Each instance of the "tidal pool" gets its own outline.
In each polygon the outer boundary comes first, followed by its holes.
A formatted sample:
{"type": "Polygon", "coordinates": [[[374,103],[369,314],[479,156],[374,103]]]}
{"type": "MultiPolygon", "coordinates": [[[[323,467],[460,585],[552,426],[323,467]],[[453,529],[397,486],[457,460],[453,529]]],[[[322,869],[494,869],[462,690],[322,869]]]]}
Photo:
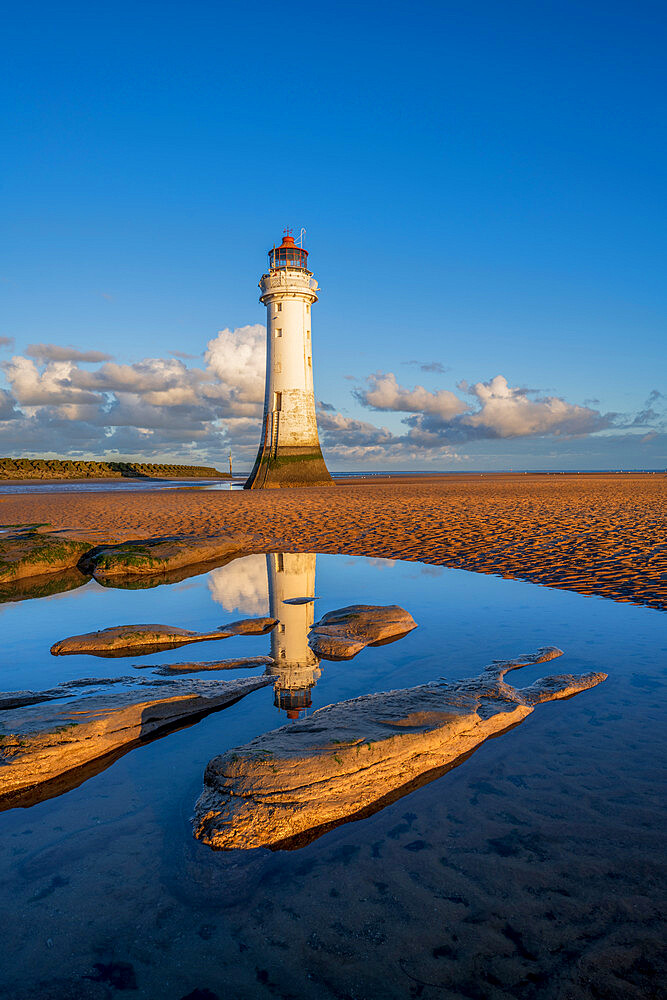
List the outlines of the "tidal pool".
{"type": "Polygon", "coordinates": [[[0,906],[4,927],[0,996],[22,998],[110,997],[122,992],[145,998],[279,997],[572,998],[658,998],[665,973],[665,717],[667,618],[658,611],[458,570],[385,560],[287,553],[244,557],[201,576],[145,590],[112,589],[90,582],[68,592],[0,606],[4,650],[1,690],[42,689],[76,678],[134,674],[133,666],[273,655],[275,666],[192,675],[225,680],[270,672],[275,682],[221,711],[130,751],[102,771],[60,796],[0,813],[0,906]],[[518,670],[511,683],[524,684],[549,673],[605,671],[609,679],[571,700],[543,705],[519,727],[483,744],[459,766],[367,818],[341,825],[299,850],[215,852],[192,837],[190,819],[210,758],[327,704],[369,693],[475,675],[494,659],[511,658],[549,644],[565,650],[558,662],[518,670]],[[281,625],[266,637],[235,637],[140,657],[50,656],[50,645],[63,637],[128,622],[161,622],[202,632],[237,617],[279,617],[281,625]],[[349,662],[318,662],[306,644],[308,626],[327,611],[354,603],[402,605],[420,626],[395,643],[365,649],[349,662]]]}

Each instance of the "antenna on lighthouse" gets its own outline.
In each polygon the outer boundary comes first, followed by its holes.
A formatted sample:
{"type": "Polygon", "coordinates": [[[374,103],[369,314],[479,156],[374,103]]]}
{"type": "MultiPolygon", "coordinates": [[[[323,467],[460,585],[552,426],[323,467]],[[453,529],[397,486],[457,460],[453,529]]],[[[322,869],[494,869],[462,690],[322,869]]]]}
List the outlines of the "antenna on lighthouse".
{"type": "Polygon", "coordinates": [[[306,228],[302,227],[300,231],[300,233],[299,237],[295,241],[298,246],[302,248],[303,246],[303,239],[304,235],[306,232],[306,228]]]}

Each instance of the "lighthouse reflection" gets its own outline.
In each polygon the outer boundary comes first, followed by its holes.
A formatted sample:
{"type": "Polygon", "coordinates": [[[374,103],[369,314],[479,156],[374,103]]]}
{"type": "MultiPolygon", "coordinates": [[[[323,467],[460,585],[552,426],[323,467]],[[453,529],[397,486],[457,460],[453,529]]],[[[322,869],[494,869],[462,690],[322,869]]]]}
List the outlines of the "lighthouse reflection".
{"type": "Polygon", "coordinates": [[[296,719],[312,705],[311,692],[321,674],[318,659],[308,645],[308,635],[314,620],[316,553],[273,553],[266,555],[270,614],[280,622],[271,633],[271,654],[275,663],[267,668],[267,674],[274,676],[274,705],[287,713],[288,719],[296,719]]]}

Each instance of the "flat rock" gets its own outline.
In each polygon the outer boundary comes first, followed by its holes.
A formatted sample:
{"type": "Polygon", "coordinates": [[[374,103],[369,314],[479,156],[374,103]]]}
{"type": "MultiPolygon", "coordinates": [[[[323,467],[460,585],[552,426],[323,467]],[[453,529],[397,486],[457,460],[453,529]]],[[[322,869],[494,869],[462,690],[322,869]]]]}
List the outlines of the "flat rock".
{"type": "Polygon", "coordinates": [[[159,665],[135,664],[135,669],[152,669],[156,675],[173,676],[174,674],[207,671],[228,670],[250,668],[273,665],[276,661],[270,656],[259,656],[255,657],[243,657],[212,661],[188,662],[159,665]]]}
{"type": "Polygon", "coordinates": [[[17,708],[63,698],[72,694],[73,690],[83,688],[99,688],[109,685],[135,682],[137,678],[130,676],[111,678],[86,678],[71,680],[60,684],[52,688],[40,691],[22,690],[7,692],[0,692],[0,711],[5,711],[10,709],[17,708]]]}
{"type": "Polygon", "coordinates": [[[364,696],[321,708],[308,717],[263,735],[210,761],[204,774],[204,789],[195,807],[194,835],[215,849],[282,848],[300,846],[334,826],[373,812],[454,766],[485,740],[518,724],[541,702],[570,697],[603,681],[607,674],[549,676],[518,690],[503,680],[508,671],[563,655],[559,649],[548,647],[518,659],[495,662],[477,677],[451,682],[444,680],[411,688],[364,696]]]}
{"type": "Polygon", "coordinates": [[[227,632],[230,635],[263,635],[273,630],[279,623],[278,619],[270,617],[259,617],[246,619],[224,624],[218,627],[223,631],[227,632]]]}
{"type": "Polygon", "coordinates": [[[272,682],[270,677],[262,677],[226,681],[174,679],[170,681],[147,682],[134,680],[134,685],[128,690],[119,691],[109,688],[86,697],[73,698],[68,701],[9,710],[0,714],[0,808],[13,805],[16,796],[132,745],[186,720],[225,706],[272,682]]]}
{"type": "Polygon", "coordinates": [[[381,645],[399,639],[418,626],[408,612],[396,605],[383,606],[354,605],[326,613],[319,622],[314,624],[309,634],[309,644],[315,655],[322,659],[332,660],[351,659],[367,646],[381,645]]]}
{"type": "Polygon", "coordinates": [[[143,655],[192,643],[222,639],[240,635],[263,635],[277,624],[277,619],[259,618],[234,622],[210,632],[196,632],[178,627],[155,624],[135,624],[116,626],[93,632],[66,638],[53,644],[50,651],[54,655],[89,654],[108,657],[132,655],[143,655]]]}
{"type": "Polygon", "coordinates": [[[254,536],[245,535],[205,537],[187,536],[171,536],[128,541],[119,544],[99,546],[87,554],[83,567],[101,582],[117,578],[156,576],[195,564],[215,563],[219,565],[253,549],[255,542],[254,536]]]}
{"type": "Polygon", "coordinates": [[[49,575],[76,567],[84,552],[91,548],[91,543],[78,539],[68,538],[56,533],[40,532],[40,526],[21,528],[15,525],[9,533],[0,535],[0,584],[8,584],[27,577],[49,575]]]}

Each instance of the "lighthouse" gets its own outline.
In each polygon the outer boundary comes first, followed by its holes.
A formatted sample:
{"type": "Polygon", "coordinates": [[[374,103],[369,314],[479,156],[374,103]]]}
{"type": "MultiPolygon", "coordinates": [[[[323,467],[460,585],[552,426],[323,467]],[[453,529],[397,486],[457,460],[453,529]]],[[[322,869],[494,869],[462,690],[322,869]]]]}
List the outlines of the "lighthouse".
{"type": "Polygon", "coordinates": [[[267,354],[265,396],[260,445],[254,466],[244,488],[249,489],[334,485],[322,456],[317,427],[313,383],[311,307],[318,301],[318,284],[308,267],[308,252],[296,243],[289,230],[285,230],[282,243],[268,252],[268,272],[263,274],[259,283],[261,301],[267,308],[267,354]]]}

